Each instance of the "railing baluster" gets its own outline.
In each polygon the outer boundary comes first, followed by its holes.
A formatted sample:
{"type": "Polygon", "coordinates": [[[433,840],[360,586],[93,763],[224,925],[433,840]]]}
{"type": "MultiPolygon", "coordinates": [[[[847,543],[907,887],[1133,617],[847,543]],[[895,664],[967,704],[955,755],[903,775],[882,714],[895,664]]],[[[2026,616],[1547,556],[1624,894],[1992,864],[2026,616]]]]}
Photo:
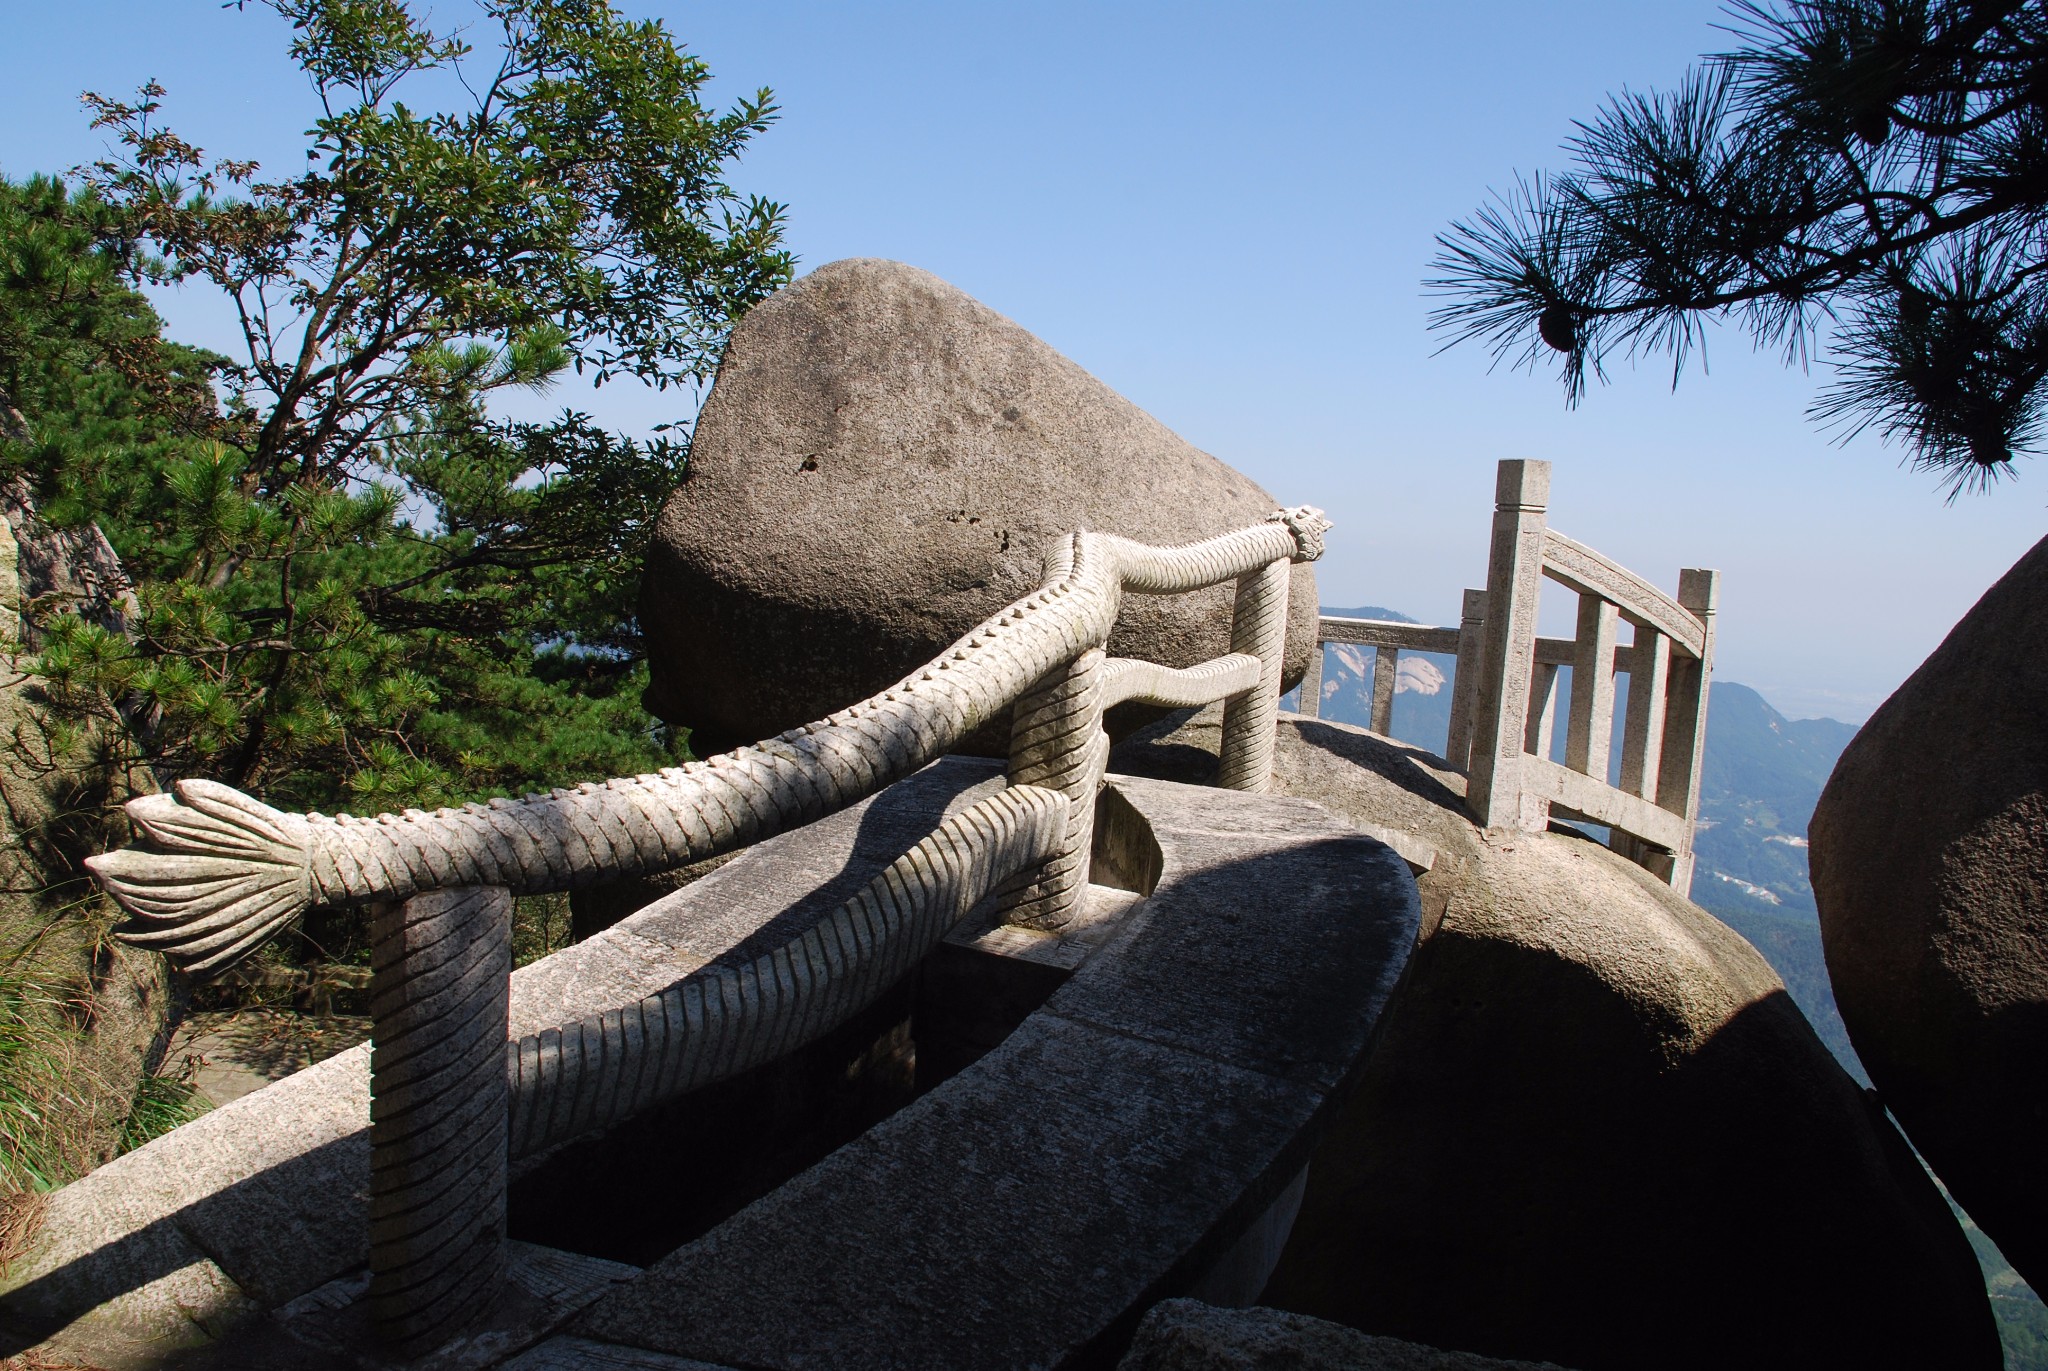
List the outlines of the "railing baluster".
{"type": "Polygon", "coordinates": [[[1534,665],[1530,688],[1529,711],[1525,726],[1525,751],[1546,759],[1550,757],[1554,741],[1554,722],[1559,664],[1539,662],[1534,665]]]}
{"type": "Polygon", "coordinates": [[[1487,594],[1484,589],[1463,590],[1457,650],[1452,687],[1452,707],[1444,756],[1455,768],[1464,769],[1469,765],[1475,711],[1483,651],[1483,630],[1487,607],[1487,594]]]}
{"type": "Polygon", "coordinates": [[[1627,793],[1652,800],[1656,797],[1663,737],[1670,662],[1670,640],[1652,628],[1637,625],[1629,684],[1619,788],[1627,793]]]}
{"type": "Polygon", "coordinates": [[[1309,651],[1306,669],[1299,687],[1299,701],[1298,712],[1302,717],[1319,718],[1325,648],[1319,628],[1309,651]]]}
{"type": "Polygon", "coordinates": [[[1225,707],[1218,784],[1223,787],[1261,793],[1271,788],[1275,750],[1275,727],[1288,612],[1291,562],[1281,558],[1238,578],[1231,637],[1231,650],[1259,657],[1263,667],[1259,687],[1229,700],[1225,707]]]}
{"type": "Polygon", "coordinates": [[[1617,607],[1600,597],[1583,593],[1579,598],[1565,764],[1573,770],[1606,782],[1611,749],[1615,687],[1614,666],[1619,619],[1617,607]]]}
{"type": "Polygon", "coordinates": [[[1371,714],[1371,731],[1384,736],[1391,736],[1392,715],[1397,683],[1399,648],[1380,644],[1375,651],[1373,698],[1371,714]]]}
{"type": "Polygon", "coordinates": [[[505,1063],[511,966],[511,896],[501,886],[437,890],[373,908],[370,1313],[379,1334],[403,1355],[419,1355],[461,1332],[491,1307],[504,1268],[508,1098],[505,1063]]]}
{"type": "MultiPolygon", "coordinates": [[[[1719,573],[1711,570],[1688,568],[1679,572],[1678,603],[1699,618],[1705,627],[1703,655],[1698,659],[1681,656],[1670,663],[1669,705],[1666,717],[1656,803],[1682,816],[1690,823],[1697,819],[1708,694],[1717,609],[1719,573]]],[[[1693,861],[1691,842],[1673,855],[1668,881],[1683,894],[1689,892],[1693,861]]]]}

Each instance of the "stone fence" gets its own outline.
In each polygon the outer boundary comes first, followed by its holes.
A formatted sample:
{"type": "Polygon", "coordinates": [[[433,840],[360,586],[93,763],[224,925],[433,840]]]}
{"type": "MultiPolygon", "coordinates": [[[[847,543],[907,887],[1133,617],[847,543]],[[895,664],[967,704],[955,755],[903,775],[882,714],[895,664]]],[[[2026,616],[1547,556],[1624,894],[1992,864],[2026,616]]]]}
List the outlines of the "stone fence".
{"type": "Polygon", "coordinates": [[[1290,564],[1319,557],[1328,521],[1305,507],[1197,544],[1167,549],[1081,532],[1060,549],[1041,588],[982,623],[933,662],[882,693],[780,737],[659,773],[458,808],[361,818],[284,814],[222,785],[194,781],[129,804],[137,844],[90,860],[96,876],[133,919],[121,935],[202,974],[233,964],[311,906],[372,905],[371,1316],[395,1352],[410,1356],[446,1343],[488,1305],[505,1263],[505,1188],[508,1163],[793,1050],[845,1021],[902,976],[960,918],[990,894],[1010,924],[1055,933],[1075,920],[1087,891],[1096,797],[1108,750],[1102,711],[1128,699],[1175,707],[1225,701],[1221,784],[1261,792],[1271,784],[1290,564]],[[659,993],[566,1027],[507,1042],[511,896],[669,869],[742,847],[843,808],[918,770],[1005,709],[1014,720],[1006,789],[943,822],[823,922],[741,966],[708,968],[659,993]],[[1229,581],[1238,585],[1229,654],[1184,670],[1104,655],[1124,594],[1178,594],[1229,581]]]}
{"type": "Polygon", "coordinates": [[[1446,759],[1468,775],[1468,807],[1482,825],[1542,831],[1552,814],[1609,826],[1612,846],[1684,892],[1690,889],[1719,572],[1681,569],[1676,600],[1597,552],[1547,527],[1550,463],[1507,460],[1499,464],[1487,587],[1464,592],[1460,626],[1453,628],[1326,616],[1301,689],[1301,711],[1314,717],[1320,704],[1321,643],[1355,644],[1376,649],[1370,728],[1390,733],[1399,653],[1408,650],[1456,655],[1446,759]],[[1578,594],[1577,631],[1570,640],[1537,636],[1538,599],[1545,576],[1578,594]],[[1609,782],[1617,673],[1629,676],[1617,785],[1609,782]],[[1560,668],[1572,667],[1563,764],[1553,761],[1560,668]],[[1634,629],[1631,644],[1617,643],[1622,620],[1634,629]]]}

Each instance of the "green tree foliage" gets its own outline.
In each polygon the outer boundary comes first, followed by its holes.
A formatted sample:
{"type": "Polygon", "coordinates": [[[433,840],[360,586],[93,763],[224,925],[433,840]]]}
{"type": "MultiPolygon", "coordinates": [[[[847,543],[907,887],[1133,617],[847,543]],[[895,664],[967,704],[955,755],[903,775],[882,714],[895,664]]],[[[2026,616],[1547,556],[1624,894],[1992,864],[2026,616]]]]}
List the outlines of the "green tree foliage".
{"type": "Polygon", "coordinates": [[[568,369],[666,386],[704,382],[738,313],[788,279],[780,206],[731,191],[725,169],[775,113],[767,90],[718,113],[698,99],[710,73],[657,23],[632,23],[592,0],[480,0],[476,15],[496,40],[487,52],[434,32],[403,0],[264,0],[295,27],[291,53],[322,101],[302,174],[267,180],[253,163],[208,157],[160,124],[164,91],[151,83],[132,102],[86,97],[119,149],[70,194],[49,180],[0,187],[0,378],[30,430],[0,445],[0,470],[27,474],[51,520],[100,523],[135,581],[141,612],[127,633],[58,613],[42,624],[38,669],[47,699],[74,717],[120,714],[160,780],[205,774],[295,805],[367,810],[515,791],[663,765],[681,750],[638,706],[644,673],[633,610],[640,545],[687,462],[685,441],[621,439],[573,411],[548,424],[498,422],[487,407],[495,392],[544,388],[568,369]],[[228,357],[165,343],[140,284],[208,285],[232,305],[242,342],[228,357]]]}
{"type": "Polygon", "coordinates": [[[1837,357],[1838,379],[1814,408],[1848,435],[1869,428],[1907,445],[1917,466],[1941,474],[1951,492],[1987,487],[2042,443],[2048,336],[2048,5],[2038,0],[1742,0],[1731,8],[1738,48],[1708,59],[1672,93],[1615,97],[1567,146],[1576,164],[1563,174],[1529,179],[1441,237],[1431,287],[1449,296],[1433,322],[1527,366],[1559,354],[1569,403],[1576,403],[1609,354],[1668,351],[1677,375],[1709,315],[1733,318],[1796,361],[1825,338],[1837,357]]]}

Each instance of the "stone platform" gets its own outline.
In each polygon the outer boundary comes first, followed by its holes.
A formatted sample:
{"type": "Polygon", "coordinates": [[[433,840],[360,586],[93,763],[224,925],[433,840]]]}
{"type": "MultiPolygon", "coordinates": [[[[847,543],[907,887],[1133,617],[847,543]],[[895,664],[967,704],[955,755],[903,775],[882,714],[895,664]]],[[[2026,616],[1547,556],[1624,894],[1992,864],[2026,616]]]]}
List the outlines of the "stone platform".
{"type": "MultiPolygon", "coordinates": [[[[951,995],[987,983],[971,959],[1033,967],[1021,1025],[991,1051],[955,1044],[946,1078],[886,1120],[648,1269],[522,1246],[530,1299],[445,1364],[547,1367],[1049,1366],[1115,1350],[1150,1303],[1172,1294],[1255,1293],[1284,1236],[1297,1181],[1334,1093],[1355,1068],[1414,942],[1415,886],[1397,855],[1309,802],[1116,777],[1106,793],[1097,871],[1130,889],[1096,892],[1103,917],[1074,936],[1032,944],[969,922],[942,955],[971,960],[951,995]]],[[[369,1367],[385,1364],[372,1347],[351,1347],[353,1277],[367,1257],[368,1050],[356,1049],[227,1105],[53,1195],[40,1238],[8,1274],[0,1301],[0,1356],[32,1348],[119,1370],[161,1365],[369,1367]]],[[[994,765],[949,758],[863,804],[761,845],[601,935],[514,974],[511,1016],[515,1036],[639,998],[710,962],[749,958],[825,914],[939,821],[1002,783],[994,765]]],[[[690,1186],[692,1175],[649,1172],[631,1179],[653,1190],[690,1186]]],[[[586,1175],[603,1166],[603,1138],[582,1144],[586,1175]]]]}

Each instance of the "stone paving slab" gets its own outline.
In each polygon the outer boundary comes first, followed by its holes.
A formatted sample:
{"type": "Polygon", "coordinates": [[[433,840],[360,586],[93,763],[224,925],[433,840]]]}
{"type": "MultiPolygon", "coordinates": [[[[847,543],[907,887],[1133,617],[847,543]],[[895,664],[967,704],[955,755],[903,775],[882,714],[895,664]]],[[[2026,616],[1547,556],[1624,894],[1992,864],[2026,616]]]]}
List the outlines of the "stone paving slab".
{"type": "Polygon", "coordinates": [[[472,1329],[421,1359],[405,1360],[382,1354],[364,1303],[370,1280],[368,1270],[350,1273],[238,1327],[222,1340],[172,1359],[165,1371],[478,1371],[500,1365],[549,1336],[611,1286],[637,1275],[639,1268],[517,1241],[508,1244],[506,1278],[490,1309],[472,1329]]]}
{"type": "MultiPolygon", "coordinates": [[[[366,1043],[238,1098],[53,1193],[36,1240],[0,1280],[0,1359],[53,1336],[78,1359],[113,1369],[155,1365],[170,1348],[205,1343],[255,1313],[282,1304],[366,1264],[368,1250],[369,1048],[366,1043]]],[[[512,977],[511,1020],[514,1033],[537,1031],[652,994],[716,957],[751,958],[754,942],[777,941],[809,926],[956,810],[1003,783],[997,762],[949,757],[865,802],[746,850],[740,857],[592,939],[520,970],[512,977]]]]}
{"type": "Polygon", "coordinates": [[[504,1364],[506,1371],[734,1371],[704,1362],[571,1337],[557,1337],[504,1364]]]}
{"type": "Polygon", "coordinates": [[[196,1092],[215,1107],[231,1102],[368,1040],[371,1020],[362,1016],[312,1017],[274,1008],[193,1013],[181,1023],[166,1049],[166,1062],[188,1073],[196,1092]]]}
{"type": "Polygon", "coordinates": [[[1397,854],[1307,802],[1115,778],[1115,785],[1152,825],[1164,871],[1156,892],[1046,1006],[979,1062],[696,1242],[601,1299],[569,1331],[598,1342],[722,1364],[784,1371],[1055,1366],[1112,1347],[1154,1301],[1196,1285],[1302,1169],[1334,1091],[1360,1057],[1413,944],[1420,917],[1412,877],[1397,854]]]}

